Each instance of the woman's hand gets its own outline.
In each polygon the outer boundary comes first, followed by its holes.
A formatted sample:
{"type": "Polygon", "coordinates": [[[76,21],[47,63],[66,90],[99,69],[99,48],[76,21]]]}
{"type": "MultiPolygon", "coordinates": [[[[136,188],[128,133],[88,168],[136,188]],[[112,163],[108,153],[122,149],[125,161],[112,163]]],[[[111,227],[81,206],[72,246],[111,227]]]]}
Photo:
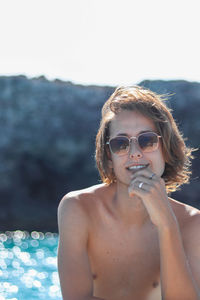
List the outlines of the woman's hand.
{"type": "Polygon", "coordinates": [[[166,192],[165,183],[163,179],[148,169],[142,169],[133,174],[132,173],[129,189],[129,193],[130,197],[137,196],[141,198],[148,212],[152,222],[155,225],[159,228],[163,228],[166,226],[168,226],[176,221],[175,215],[172,209],[166,192]]]}

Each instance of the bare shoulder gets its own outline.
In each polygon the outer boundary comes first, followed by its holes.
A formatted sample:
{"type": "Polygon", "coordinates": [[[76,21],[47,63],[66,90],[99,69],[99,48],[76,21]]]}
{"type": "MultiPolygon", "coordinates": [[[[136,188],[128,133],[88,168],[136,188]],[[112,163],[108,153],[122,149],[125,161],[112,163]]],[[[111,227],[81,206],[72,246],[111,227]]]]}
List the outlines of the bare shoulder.
{"type": "Polygon", "coordinates": [[[97,194],[102,192],[106,187],[106,185],[104,184],[98,184],[80,190],[72,191],[65,195],[62,200],[65,199],[69,199],[74,198],[72,199],[82,200],[86,198],[87,197],[93,196],[97,195],[97,194]]]}
{"type": "Polygon", "coordinates": [[[92,208],[98,200],[103,200],[104,196],[106,193],[107,186],[104,184],[99,184],[80,190],[72,191],[66,194],[61,200],[58,207],[58,218],[63,215],[75,213],[87,214],[89,209],[93,209],[92,208]]]}
{"type": "Polygon", "coordinates": [[[169,198],[171,205],[176,216],[179,222],[182,232],[185,236],[192,235],[197,232],[197,229],[200,233],[200,210],[190,205],[183,203],[182,203],[171,198],[169,198]]]}
{"type": "Polygon", "coordinates": [[[95,203],[99,198],[101,193],[104,188],[102,184],[85,189],[71,192],[65,195],[60,202],[58,209],[59,246],[58,247],[58,267],[62,291],[63,299],[92,299],[93,289],[93,281],[88,254],[88,243],[92,226],[91,225],[91,220],[89,216],[89,207],[93,207],[93,211],[95,211],[93,203],[95,203]]]}

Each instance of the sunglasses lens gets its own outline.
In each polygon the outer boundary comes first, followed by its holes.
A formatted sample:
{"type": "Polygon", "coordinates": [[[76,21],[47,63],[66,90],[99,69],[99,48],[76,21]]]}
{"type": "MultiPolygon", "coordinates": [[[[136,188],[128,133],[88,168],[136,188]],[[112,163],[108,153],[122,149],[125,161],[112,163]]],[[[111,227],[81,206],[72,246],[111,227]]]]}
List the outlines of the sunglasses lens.
{"type": "Polygon", "coordinates": [[[129,148],[129,142],[128,138],[124,137],[117,137],[110,140],[110,146],[111,150],[114,154],[121,155],[122,155],[127,153],[129,148]]]}
{"type": "Polygon", "coordinates": [[[138,143],[140,147],[143,152],[151,152],[156,150],[158,146],[158,136],[157,134],[152,132],[147,132],[149,133],[146,133],[139,135],[138,139],[138,143]]]}
{"type": "MultiPolygon", "coordinates": [[[[151,152],[155,151],[158,147],[159,137],[156,133],[152,132],[148,132],[146,133],[140,134],[137,139],[138,140],[138,144],[142,152],[151,152]]],[[[113,153],[119,155],[124,155],[128,153],[129,151],[130,143],[128,138],[124,136],[118,136],[120,137],[116,137],[110,140],[109,145],[110,145],[110,149],[112,152],[113,153]]]]}

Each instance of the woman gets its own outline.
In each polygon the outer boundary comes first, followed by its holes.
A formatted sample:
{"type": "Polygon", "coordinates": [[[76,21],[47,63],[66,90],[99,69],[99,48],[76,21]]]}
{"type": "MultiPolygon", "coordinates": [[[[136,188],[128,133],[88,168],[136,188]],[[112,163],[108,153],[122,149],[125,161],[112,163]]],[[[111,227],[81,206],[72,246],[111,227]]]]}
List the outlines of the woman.
{"type": "Polygon", "coordinates": [[[58,218],[60,238],[58,253],[58,265],[63,299],[78,300],[104,299],[109,300],[162,300],[195,300],[200,299],[200,236],[199,232],[200,218],[199,210],[170,198],[169,193],[188,181],[190,173],[189,169],[191,154],[191,149],[187,148],[170,112],[161,96],[143,88],[135,87],[118,87],[103,106],[101,123],[96,139],[96,161],[103,183],[80,191],[75,191],[68,194],[62,199],[58,211],[58,218]]]}

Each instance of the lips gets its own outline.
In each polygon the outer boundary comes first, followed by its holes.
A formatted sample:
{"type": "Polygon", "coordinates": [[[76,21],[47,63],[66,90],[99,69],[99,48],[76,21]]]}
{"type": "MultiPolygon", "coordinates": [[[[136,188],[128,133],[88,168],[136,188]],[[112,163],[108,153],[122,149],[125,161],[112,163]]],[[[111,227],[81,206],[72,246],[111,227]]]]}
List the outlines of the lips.
{"type": "Polygon", "coordinates": [[[128,167],[127,168],[128,171],[135,172],[146,168],[150,165],[148,164],[134,164],[136,165],[132,165],[128,167]]]}

